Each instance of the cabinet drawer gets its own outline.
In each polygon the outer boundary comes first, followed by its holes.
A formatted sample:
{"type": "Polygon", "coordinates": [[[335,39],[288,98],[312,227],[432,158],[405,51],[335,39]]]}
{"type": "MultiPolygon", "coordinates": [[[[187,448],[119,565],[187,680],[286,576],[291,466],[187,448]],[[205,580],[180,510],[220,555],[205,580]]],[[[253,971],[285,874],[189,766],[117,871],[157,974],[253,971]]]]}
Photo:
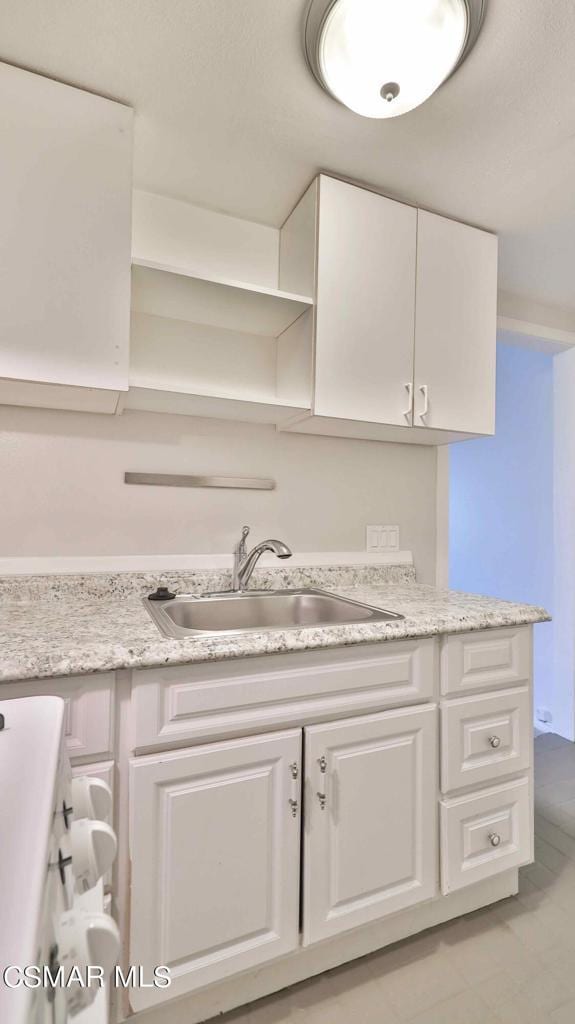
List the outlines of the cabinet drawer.
{"type": "Polygon", "coordinates": [[[114,676],[113,672],[93,675],[61,677],[55,679],[20,682],[6,685],[0,691],[2,699],[7,699],[40,695],[55,695],[61,697],[66,704],[65,721],[65,734],[67,750],[71,761],[104,759],[113,752],[113,710],[114,676]]]}
{"type": "Polygon", "coordinates": [[[504,691],[491,695],[458,699],[442,703],[441,710],[442,744],[441,767],[442,790],[446,792],[491,781],[510,774],[528,769],[531,762],[531,735],[530,692],[528,686],[504,691]]]}
{"type": "Polygon", "coordinates": [[[437,645],[434,639],[425,639],[250,658],[134,672],[132,701],[134,712],[135,748],[140,751],[233,735],[244,735],[274,726],[300,725],[344,714],[359,714],[390,707],[428,701],[436,695],[437,645]]]}
{"type": "Polygon", "coordinates": [[[441,868],[442,890],[444,895],[473,884],[511,868],[530,862],[533,858],[533,847],[530,781],[528,775],[509,783],[457,798],[441,800],[441,868]]]}
{"type": "Polygon", "coordinates": [[[470,691],[496,689],[529,683],[531,675],[531,626],[516,628],[492,629],[445,637],[441,652],[441,691],[443,695],[460,695],[470,691]]]}

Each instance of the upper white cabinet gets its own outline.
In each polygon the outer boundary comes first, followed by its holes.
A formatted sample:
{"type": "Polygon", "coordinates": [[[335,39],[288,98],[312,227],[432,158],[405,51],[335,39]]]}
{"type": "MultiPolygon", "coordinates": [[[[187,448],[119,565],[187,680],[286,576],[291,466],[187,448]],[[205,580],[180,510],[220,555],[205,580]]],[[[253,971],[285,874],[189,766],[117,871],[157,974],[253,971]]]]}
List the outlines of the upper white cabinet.
{"type": "Polygon", "coordinates": [[[130,962],[143,965],[147,977],[159,963],[171,967],[172,984],[169,989],[133,988],[130,999],[134,1011],[182,995],[295,949],[299,942],[299,862],[301,806],[301,730],[289,730],[133,760],[130,766],[130,801],[131,909],[130,962]]]}
{"type": "Polygon", "coordinates": [[[294,431],[417,443],[438,444],[494,431],[497,265],[497,239],[485,232],[393,201],[358,186],[320,175],[283,226],[280,253],[280,284],[288,289],[298,271],[302,239],[309,241],[315,224],[315,317],[307,323],[308,353],[302,344],[289,356],[290,334],[282,339],[285,358],[290,366],[290,376],[279,380],[288,395],[296,380],[300,394],[307,391],[311,414],[294,417],[287,427],[294,431]]]}
{"type": "Polygon", "coordinates": [[[437,890],[436,758],[437,709],[429,705],[413,709],[393,711],[305,728],[306,791],[311,803],[306,809],[307,824],[304,841],[304,942],[311,943],[365,924],[434,896],[437,890]]]}
{"type": "Polygon", "coordinates": [[[315,382],[314,413],[320,416],[403,425],[411,422],[411,392],[413,377],[413,345],[415,310],[416,210],[371,192],[322,175],[319,181],[319,211],[317,265],[317,304],[315,334],[315,382]]]}
{"type": "Polygon", "coordinates": [[[132,110],[128,107],[8,65],[0,63],[0,90],[2,97],[2,159],[0,163],[0,277],[0,402],[113,412],[120,392],[128,387],[130,293],[130,234],[132,179],[132,110]]]}
{"type": "Polygon", "coordinates": [[[497,238],[487,232],[420,210],[418,214],[415,340],[415,388],[414,423],[418,426],[477,434],[493,434],[495,429],[495,348],[497,273],[497,238]]]}

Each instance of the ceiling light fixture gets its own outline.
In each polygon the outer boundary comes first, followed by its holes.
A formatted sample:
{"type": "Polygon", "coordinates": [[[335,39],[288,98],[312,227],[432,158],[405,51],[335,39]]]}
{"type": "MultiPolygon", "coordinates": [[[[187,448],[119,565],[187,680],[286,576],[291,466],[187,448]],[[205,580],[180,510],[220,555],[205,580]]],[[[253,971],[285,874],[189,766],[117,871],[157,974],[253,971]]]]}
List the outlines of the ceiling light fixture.
{"type": "Polygon", "coordinates": [[[410,111],[428,99],[462,63],[476,41],[483,21],[486,0],[311,0],[305,22],[305,49],[309,65],[320,84],[337,100],[359,115],[375,118],[395,117],[410,111]]]}

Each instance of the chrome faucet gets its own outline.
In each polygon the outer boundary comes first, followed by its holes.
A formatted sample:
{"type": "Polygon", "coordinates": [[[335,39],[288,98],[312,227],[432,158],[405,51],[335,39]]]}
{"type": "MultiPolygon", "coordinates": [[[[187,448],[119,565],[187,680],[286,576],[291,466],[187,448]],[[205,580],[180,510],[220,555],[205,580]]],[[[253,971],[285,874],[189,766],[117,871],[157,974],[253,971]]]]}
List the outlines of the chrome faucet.
{"type": "Polygon", "coordinates": [[[269,539],[258,543],[248,554],[246,548],[246,539],[250,531],[249,527],[243,526],[241,538],[234,550],[234,560],[232,580],[232,590],[238,592],[245,590],[257,563],[262,554],[267,551],[273,552],[278,558],[285,559],[291,557],[292,553],[288,546],[279,540],[269,539]]]}

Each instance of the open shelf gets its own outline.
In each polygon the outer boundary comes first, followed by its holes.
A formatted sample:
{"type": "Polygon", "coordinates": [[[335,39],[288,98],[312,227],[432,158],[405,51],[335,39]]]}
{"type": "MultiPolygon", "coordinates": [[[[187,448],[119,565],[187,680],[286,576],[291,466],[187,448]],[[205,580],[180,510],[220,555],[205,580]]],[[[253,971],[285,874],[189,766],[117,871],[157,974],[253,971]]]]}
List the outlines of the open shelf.
{"type": "Polygon", "coordinates": [[[135,380],[130,386],[128,393],[120,398],[122,410],[129,409],[143,411],[185,415],[278,425],[310,411],[299,407],[282,403],[280,399],[264,395],[241,395],[203,393],[199,390],[195,393],[179,390],[174,386],[166,384],[139,382],[135,380]]]}
{"type": "Polygon", "coordinates": [[[311,319],[309,311],[300,317],[277,338],[136,311],[132,313],[129,392],[120,399],[120,410],[129,409],[280,425],[310,411],[311,393],[300,383],[299,363],[307,352],[305,324],[311,319]]]}
{"type": "Polygon", "coordinates": [[[249,334],[277,338],[314,303],[312,298],[262,286],[196,273],[190,269],[166,265],[146,260],[134,260],[132,268],[132,309],[136,312],[212,326],[249,334]]]}

